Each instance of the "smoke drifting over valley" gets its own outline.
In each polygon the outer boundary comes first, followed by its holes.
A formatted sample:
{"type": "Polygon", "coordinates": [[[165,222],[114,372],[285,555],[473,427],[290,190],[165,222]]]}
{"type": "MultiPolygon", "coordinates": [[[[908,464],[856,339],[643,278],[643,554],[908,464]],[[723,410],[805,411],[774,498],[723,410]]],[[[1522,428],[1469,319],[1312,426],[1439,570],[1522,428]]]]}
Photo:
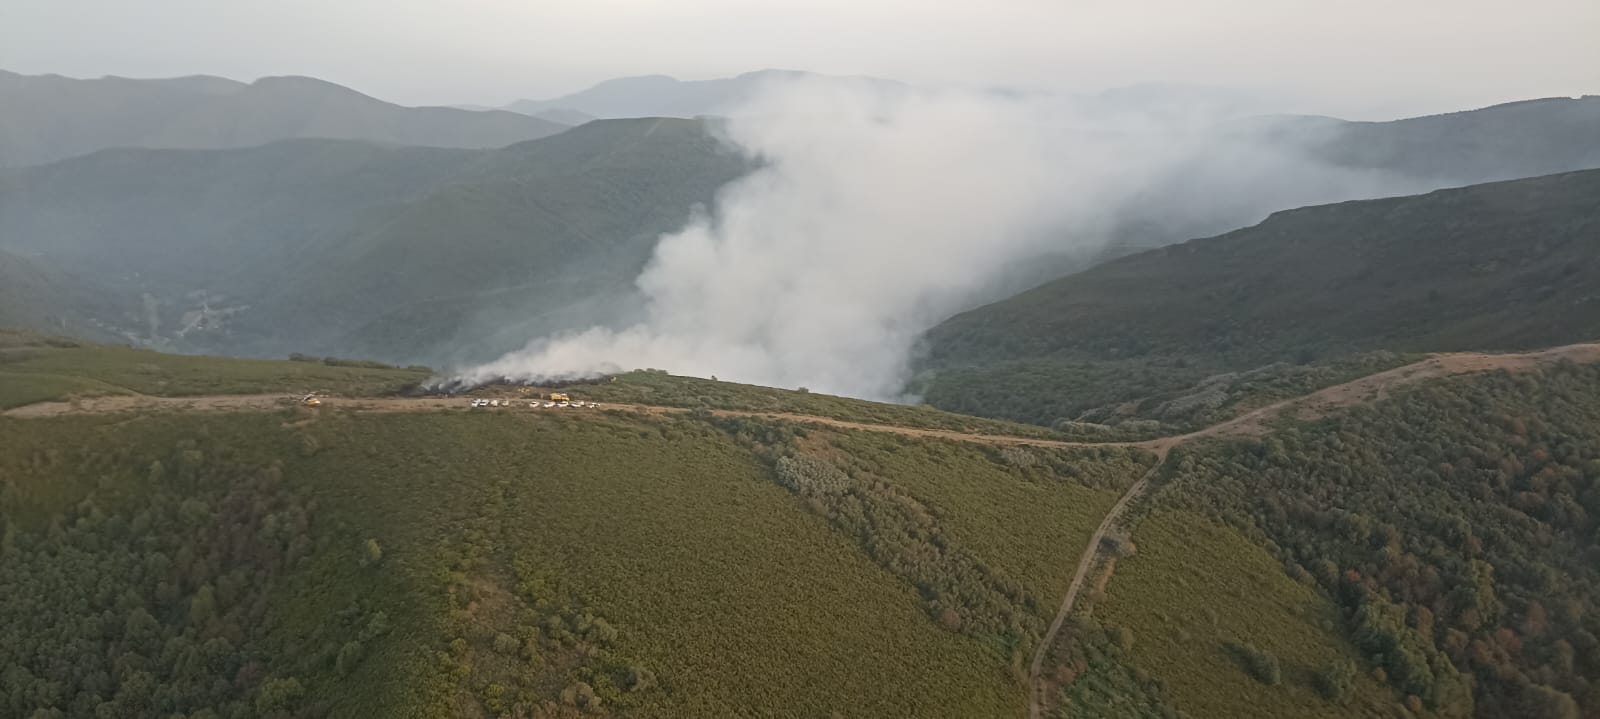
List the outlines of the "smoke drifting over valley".
{"type": "Polygon", "coordinates": [[[761,168],[723,188],[714,206],[698,214],[680,231],[662,236],[651,261],[636,283],[646,302],[646,319],[630,327],[600,327],[534,340],[522,349],[459,375],[461,382],[551,379],[649,367],[684,374],[890,400],[902,392],[919,335],[935,323],[1016,288],[1020,278],[1042,281],[1055,269],[1093,257],[1112,241],[1152,244],[1217,232],[1259,220],[1272,210],[1334,200],[1411,191],[1431,183],[1321,164],[1263,123],[1231,123],[1183,112],[1087,106],[1057,97],[1023,97],[973,91],[917,90],[841,79],[778,78],[738,108],[730,108],[722,131],[731,145],[759,162],[761,168]]]}

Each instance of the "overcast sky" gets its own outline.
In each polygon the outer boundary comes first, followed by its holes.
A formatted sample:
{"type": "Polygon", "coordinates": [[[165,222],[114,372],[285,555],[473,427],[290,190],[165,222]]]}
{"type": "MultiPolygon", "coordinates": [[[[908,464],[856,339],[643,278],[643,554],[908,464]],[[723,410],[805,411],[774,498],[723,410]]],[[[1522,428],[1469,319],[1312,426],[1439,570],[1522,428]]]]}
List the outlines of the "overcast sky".
{"type": "Polygon", "coordinates": [[[449,0],[0,0],[0,68],[32,74],[156,76],[211,74],[243,79],[282,74],[316,75],[403,104],[476,103],[498,105],[520,97],[542,98],[570,92],[611,77],[654,73],[697,80],[774,67],[894,78],[908,81],[1079,90],[1152,82],[1242,87],[1300,99],[1291,109],[1370,117],[1456,109],[1530,97],[1600,93],[1600,0],[988,0],[672,0],[449,0]]]}

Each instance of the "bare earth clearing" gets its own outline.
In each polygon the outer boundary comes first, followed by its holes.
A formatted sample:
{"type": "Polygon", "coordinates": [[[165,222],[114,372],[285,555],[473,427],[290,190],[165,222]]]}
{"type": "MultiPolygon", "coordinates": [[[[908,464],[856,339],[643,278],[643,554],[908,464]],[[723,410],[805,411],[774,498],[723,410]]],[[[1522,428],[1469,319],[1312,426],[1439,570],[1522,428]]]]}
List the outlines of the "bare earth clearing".
{"type": "MultiPolygon", "coordinates": [[[[1068,589],[1058,611],[1032,659],[1029,674],[1031,719],[1040,719],[1054,687],[1042,674],[1042,665],[1064,620],[1071,614],[1088,575],[1100,561],[1100,546],[1107,533],[1116,527],[1127,507],[1145,491],[1172,448],[1195,439],[1257,436],[1263,434],[1272,420],[1288,415],[1301,420],[1317,419],[1341,408],[1382,400],[1401,387],[1430,379],[1495,370],[1522,371],[1565,361],[1580,363],[1600,362],[1600,343],[1582,343],[1526,353],[1444,353],[1407,365],[1264,406],[1232,419],[1186,434],[1134,442],[1062,441],[855,422],[803,414],[725,410],[710,410],[716,416],[766,418],[846,429],[989,444],[1049,447],[1118,446],[1144,449],[1156,454],[1158,462],[1125,492],[1105,516],[1078,560],[1068,589]]],[[[143,411],[218,412],[260,412],[299,406],[296,399],[280,394],[166,398],[137,395],[116,395],[28,405],[5,411],[2,416],[27,419],[143,411]]],[[[510,407],[473,409],[460,397],[384,398],[329,398],[324,406],[361,412],[504,411],[593,412],[590,408],[534,409],[515,399],[510,407]]],[[[603,408],[657,415],[688,413],[686,408],[607,403],[603,408]]]]}

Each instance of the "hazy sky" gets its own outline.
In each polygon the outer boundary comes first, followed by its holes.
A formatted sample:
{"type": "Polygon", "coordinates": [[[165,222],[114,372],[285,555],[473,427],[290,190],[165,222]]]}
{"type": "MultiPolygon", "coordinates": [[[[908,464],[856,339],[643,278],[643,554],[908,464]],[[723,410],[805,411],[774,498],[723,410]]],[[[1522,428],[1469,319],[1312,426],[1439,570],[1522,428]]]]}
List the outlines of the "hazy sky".
{"type": "Polygon", "coordinates": [[[1043,89],[1091,90],[1146,81],[1245,87],[1304,98],[1295,108],[1370,117],[1452,109],[1530,97],[1600,92],[1600,0],[1064,0],[676,0],[665,2],[621,0],[0,0],[0,68],[19,72],[149,77],[205,73],[244,79],[281,74],[315,75],[404,104],[457,103],[503,104],[515,98],[561,95],[609,77],[661,73],[692,80],[772,67],[888,77],[919,83],[993,84],[1043,89]]]}

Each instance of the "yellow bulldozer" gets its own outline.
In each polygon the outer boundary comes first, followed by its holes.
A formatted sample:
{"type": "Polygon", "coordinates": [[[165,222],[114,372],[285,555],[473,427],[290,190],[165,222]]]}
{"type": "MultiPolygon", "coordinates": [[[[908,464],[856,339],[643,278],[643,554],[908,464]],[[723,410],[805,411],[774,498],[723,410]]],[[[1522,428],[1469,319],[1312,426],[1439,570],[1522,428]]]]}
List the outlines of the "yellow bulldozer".
{"type": "Polygon", "coordinates": [[[300,401],[303,406],[318,407],[322,405],[322,400],[313,393],[305,395],[300,401]]]}

